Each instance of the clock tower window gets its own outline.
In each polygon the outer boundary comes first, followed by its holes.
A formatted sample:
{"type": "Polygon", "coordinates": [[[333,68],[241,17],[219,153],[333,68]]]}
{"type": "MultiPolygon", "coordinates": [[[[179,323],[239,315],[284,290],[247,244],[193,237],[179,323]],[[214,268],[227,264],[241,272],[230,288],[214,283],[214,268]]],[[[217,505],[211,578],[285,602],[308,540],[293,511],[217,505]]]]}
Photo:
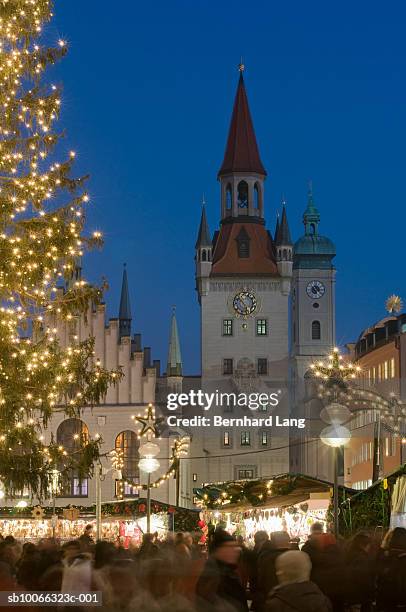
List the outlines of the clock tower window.
{"type": "Polygon", "coordinates": [[[257,319],[256,322],[256,335],[259,336],[266,336],[268,332],[268,330],[267,319],[257,319]]]}
{"type": "Polygon", "coordinates": [[[321,326],[319,321],[313,321],[312,324],[312,340],[320,340],[321,338],[321,326]]]}
{"type": "Polygon", "coordinates": [[[238,185],[237,192],[238,197],[237,200],[238,204],[238,208],[244,209],[248,209],[248,183],[245,181],[240,181],[238,185]]]}
{"type": "Polygon", "coordinates": [[[259,188],[258,183],[255,183],[254,188],[254,209],[258,210],[260,207],[260,192],[259,188]]]}
{"type": "Polygon", "coordinates": [[[268,373],[268,362],[267,358],[258,358],[257,363],[257,371],[258,375],[267,375],[268,373]]]}
{"type": "Polygon", "coordinates": [[[226,210],[231,210],[232,208],[232,188],[230,184],[227,184],[226,191],[226,210]]]}
{"type": "Polygon", "coordinates": [[[233,373],[233,359],[231,358],[226,358],[224,359],[223,360],[223,375],[232,375],[233,373]]]}
{"type": "Polygon", "coordinates": [[[233,334],[233,320],[231,319],[223,319],[223,331],[222,335],[225,336],[232,336],[233,334]]]}

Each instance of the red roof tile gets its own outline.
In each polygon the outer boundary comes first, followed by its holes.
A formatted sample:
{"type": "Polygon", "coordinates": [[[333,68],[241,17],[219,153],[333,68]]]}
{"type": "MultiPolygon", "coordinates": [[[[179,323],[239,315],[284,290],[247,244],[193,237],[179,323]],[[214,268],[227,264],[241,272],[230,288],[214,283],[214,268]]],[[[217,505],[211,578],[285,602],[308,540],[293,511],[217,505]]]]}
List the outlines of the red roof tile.
{"type": "Polygon", "coordinates": [[[213,256],[213,263],[211,272],[211,276],[243,275],[258,276],[279,276],[276,263],[273,254],[272,245],[272,241],[264,225],[257,223],[247,223],[239,222],[227,223],[222,225],[217,239],[213,256]],[[249,258],[239,258],[236,239],[243,227],[249,237],[249,258]]]}
{"type": "Polygon", "coordinates": [[[243,77],[241,72],[234,104],[227,143],[223,162],[218,174],[218,176],[235,172],[257,173],[265,176],[266,172],[260,158],[259,151],[249,108],[243,77]]]}

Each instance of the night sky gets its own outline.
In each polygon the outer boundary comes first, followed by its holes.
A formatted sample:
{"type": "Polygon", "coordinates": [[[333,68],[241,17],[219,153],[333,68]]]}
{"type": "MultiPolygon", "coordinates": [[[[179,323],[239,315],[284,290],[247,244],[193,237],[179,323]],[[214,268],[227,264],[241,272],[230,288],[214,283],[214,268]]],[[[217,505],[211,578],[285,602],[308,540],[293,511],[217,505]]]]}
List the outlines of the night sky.
{"type": "Polygon", "coordinates": [[[335,4],[318,1],[204,1],[157,0],[153,2],[92,0],[58,1],[55,10],[56,16],[46,33],[52,39],[67,38],[71,52],[52,74],[52,79],[64,82],[64,94],[60,126],[67,129],[68,146],[78,152],[78,170],[91,173],[89,228],[105,232],[105,250],[85,258],[85,276],[93,281],[106,276],[111,287],[106,296],[109,316],[117,316],[123,262],[127,262],[133,314],[133,330],[142,332],[144,344],[152,346],[153,356],[166,361],[171,306],[176,303],[185,373],[199,372],[199,311],[194,286],[194,249],[203,191],[207,201],[210,229],[214,230],[219,218],[219,187],[216,177],[223,154],[238,77],[237,65],[242,54],[246,67],[245,80],[262,159],[268,172],[265,197],[267,223],[272,229],[282,193],[286,195],[291,232],[296,240],[302,233],[301,217],[305,207],[308,180],[312,178],[316,203],[321,213],[321,232],[333,239],[337,248],[337,339],[340,344],[356,339],[361,330],[385,315],[384,301],[393,292],[406,298],[404,267],[404,221],[406,206],[405,156],[406,128],[406,39],[404,32],[406,5],[400,0],[385,4],[372,0],[347,1],[335,4]]]}

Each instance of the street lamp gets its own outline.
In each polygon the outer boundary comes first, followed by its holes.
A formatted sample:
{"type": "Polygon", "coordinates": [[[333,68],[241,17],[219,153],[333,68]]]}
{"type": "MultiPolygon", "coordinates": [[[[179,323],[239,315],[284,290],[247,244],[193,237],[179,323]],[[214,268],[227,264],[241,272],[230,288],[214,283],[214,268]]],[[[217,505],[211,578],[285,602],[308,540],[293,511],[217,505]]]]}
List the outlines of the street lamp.
{"type": "Polygon", "coordinates": [[[112,462],[112,467],[108,468],[103,467],[100,462],[96,463],[95,471],[96,501],[96,541],[101,540],[102,504],[101,483],[105,478],[108,473],[112,472],[113,480],[122,480],[122,459],[117,457],[117,455],[113,455],[112,462]]]}
{"type": "Polygon", "coordinates": [[[156,457],[160,451],[160,447],[149,440],[147,442],[139,447],[139,454],[141,458],[138,463],[140,470],[147,474],[147,533],[150,533],[151,524],[151,474],[159,469],[160,463],[156,457]]]}
{"type": "Polygon", "coordinates": [[[350,419],[351,414],[346,406],[334,402],[322,410],[320,416],[329,425],[321,431],[320,436],[321,441],[326,445],[333,448],[334,456],[334,477],[333,492],[334,514],[334,533],[337,539],[339,533],[339,505],[338,500],[339,496],[338,481],[338,463],[339,449],[347,444],[351,437],[351,433],[349,429],[342,424],[350,419]]]}
{"type": "Polygon", "coordinates": [[[52,504],[52,516],[51,520],[52,530],[52,535],[53,539],[55,538],[56,526],[57,522],[56,509],[56,497],[58,493],[59,485],[59,477],[60,473],[58,469],[52,469],[51,472],[51,482],[52,504]]]}

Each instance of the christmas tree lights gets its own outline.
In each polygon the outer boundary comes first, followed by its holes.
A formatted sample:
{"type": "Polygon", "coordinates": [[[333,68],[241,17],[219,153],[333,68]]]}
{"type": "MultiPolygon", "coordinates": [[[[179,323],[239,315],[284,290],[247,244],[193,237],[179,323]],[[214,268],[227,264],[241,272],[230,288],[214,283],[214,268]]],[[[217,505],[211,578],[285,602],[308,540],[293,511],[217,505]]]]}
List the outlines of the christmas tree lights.
{"type": "Polygon", "coordinates": [[[53,47],[41,45],[39,39],[43,26],[52,19],[52,4],[51,0],[0,0],[0,346],[0,479],[7,495],[13,496],[28,488],[33,496],[44,497],[49,489],[52,470],[57,466],[62,478],[72,470],[84,477],[90,473],[101,441],[81,440],[73,454],[53,442],[45,447],[43,431],[55,411],[62,411],[68,416],[78,415],[82,407],[99,403],[107,391],[108,386],[118,380],[120,372],[109,372],[95,359],[93,339],[61,348],[56,335],[56,322],[84,315],[101,300],[102,288],[89,286],[83,279],[72,280],[75,266],[86,250],[102,244],[100,231],[87,236],[84,232],[85,210],[90,198],[84,186],[87,177],[73,178],[74,152],[69,150],[61,161],[56,160],[56,147],[63,134],[53,129],[61,108],[61,88],[43,80],[46,69],[67,54],[67,44],[59,39],[53,47]],[[67,290],[59,290],[62,282],[67,283],[67,290]]]}

